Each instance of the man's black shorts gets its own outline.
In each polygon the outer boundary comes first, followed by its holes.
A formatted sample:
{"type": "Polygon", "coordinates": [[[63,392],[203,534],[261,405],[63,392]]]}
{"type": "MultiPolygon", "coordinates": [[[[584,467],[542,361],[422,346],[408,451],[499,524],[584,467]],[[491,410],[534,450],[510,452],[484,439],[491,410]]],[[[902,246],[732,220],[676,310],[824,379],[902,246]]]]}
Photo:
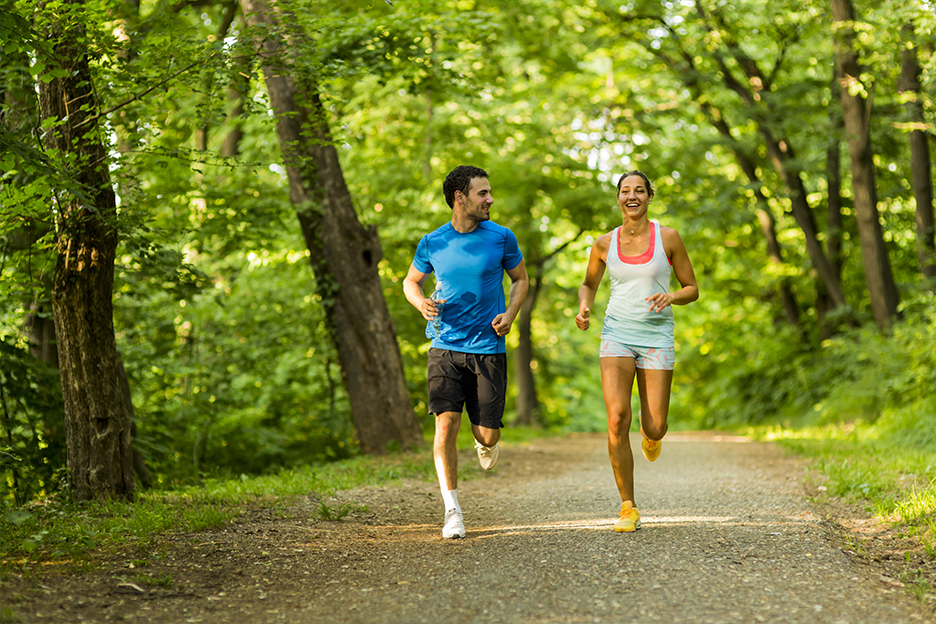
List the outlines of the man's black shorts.
{"type": "Polygon", "coordinates": [[[474,354],[431,348],[428,355],[428,409],[430,413],[456,412],[461,413],[464,406],[472,424],[494,429],[503,427],[502,420],[505,408],[507,377],[507,363],[506,354],[474,354]]]}

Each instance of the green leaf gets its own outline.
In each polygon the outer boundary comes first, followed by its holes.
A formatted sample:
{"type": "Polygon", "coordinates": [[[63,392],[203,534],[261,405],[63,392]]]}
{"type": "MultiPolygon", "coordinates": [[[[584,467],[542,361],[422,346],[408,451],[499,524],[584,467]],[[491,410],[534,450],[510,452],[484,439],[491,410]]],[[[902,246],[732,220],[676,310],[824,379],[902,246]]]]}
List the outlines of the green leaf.
{"type": "Polygon", "coordinates": [[[14,511],[6,515],[5,520],[17,526],[21,526],[25,522],[33,517],[33,515],[27,512],[23,511],[14,511]]]}

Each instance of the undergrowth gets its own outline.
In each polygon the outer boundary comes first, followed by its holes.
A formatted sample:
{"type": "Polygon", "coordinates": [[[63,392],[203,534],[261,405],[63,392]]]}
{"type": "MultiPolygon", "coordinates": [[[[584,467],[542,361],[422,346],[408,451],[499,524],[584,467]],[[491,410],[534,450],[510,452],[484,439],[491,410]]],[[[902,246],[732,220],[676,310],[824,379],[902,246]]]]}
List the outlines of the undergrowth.
{"type": "MultiPolygon", "coordinates": [[[[251,508],[285,508],[298,497],[307,496],[323,499],[341,490],[371,485],[383,485],[406,478],[434,481],[436,477],[431,455],[431,445],[427,439],[422,449],[379,456],[360,456],[331,463],[311,465],[270,475],[207,480],[201,485],[172,490],[143,492],[132,502],[113,501],[77,504],[60,495],[17,507],[8,503],[0,507],[0,572],[39,562],[68,562],[79,565],[86,563],[91,553],[105,554],[131,544],[145,553],[154,550],[162,536],[170,533],[208,531],[224,525],[251,508]]],[[[517,444],[549,433],[536,429],[506,428],[502,438],[505,442],[517,444]]],[[[321,504],[314,515],[316,519],[339,520],[356,509],[333,509],[321,504]]],[[[469,450],[475,446],[469,426],[463,426],[458,437],[458,449],[469,450]]],[[[477,478],[478,468],[463,461],[459,471],[460,480],[477,478]]]]}

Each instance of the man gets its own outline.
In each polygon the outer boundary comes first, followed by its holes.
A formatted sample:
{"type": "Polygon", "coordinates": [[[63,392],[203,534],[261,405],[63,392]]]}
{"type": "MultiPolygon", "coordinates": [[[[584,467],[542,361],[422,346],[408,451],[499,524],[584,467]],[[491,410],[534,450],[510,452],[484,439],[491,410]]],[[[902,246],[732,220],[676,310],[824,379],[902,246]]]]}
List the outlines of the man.
{"type": "Polygon", "coordinates": [[[435,273],[436,287],[442,294],[441,334],[432,340],[428,358],[428,409],[436,418],[433,455],[445,507],[444,539],[465,537],[464,521],[457,495],[457,458],[456,441],[463,407],[467,410],[482,469],[492,469],[498,458],[498,443],[504,410],[507,378],[505,340],[526,296],[529,284],[526,268],[515,237],[509,230],[490,221],[490,210],[493,200],[487,172],[476,167],[460,165],[450,172],[443,183],[444,198],[454,213],[450,222],[422,238],[404,282],[404,292],[408,300],[429,322],[439,314],[435,302],[425,297],[423,289],[430,273],[435,273]],[[503,272],[511,278],[509,307],[504,303],[503,272]]]}

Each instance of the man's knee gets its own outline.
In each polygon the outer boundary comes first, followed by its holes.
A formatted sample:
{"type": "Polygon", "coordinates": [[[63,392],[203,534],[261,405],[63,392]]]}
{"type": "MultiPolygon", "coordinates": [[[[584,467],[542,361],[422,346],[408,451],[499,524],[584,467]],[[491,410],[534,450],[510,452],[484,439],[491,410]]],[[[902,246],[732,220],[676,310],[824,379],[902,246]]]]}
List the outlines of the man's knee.
{"type": "Polygon", "coordinates": [[[501,436],[501,432],[500,429],[495,429],[482,427],[478,427],[476,432],[476,440],[486,447],[494,446],[499,440],[501,436]]]}
{"type": "Polygon", "coordinates": [[[445,438],[457,436],[460,427],[461,417],[461,413],[449,412],[445,412],[435,415],[435,429],[437,437],[445,438]]]}

